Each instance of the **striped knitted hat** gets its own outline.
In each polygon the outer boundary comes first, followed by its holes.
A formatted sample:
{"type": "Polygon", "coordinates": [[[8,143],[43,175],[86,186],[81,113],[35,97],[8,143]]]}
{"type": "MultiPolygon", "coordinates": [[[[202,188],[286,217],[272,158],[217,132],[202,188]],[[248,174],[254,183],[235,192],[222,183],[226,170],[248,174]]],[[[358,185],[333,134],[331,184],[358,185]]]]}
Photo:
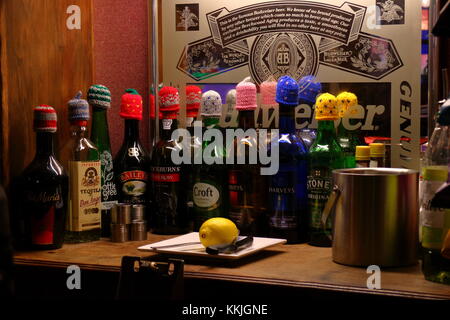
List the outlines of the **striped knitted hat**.
{"type": "Polygon", "coordinates": [[[201,103],[202,99],[202,93],[201,89],[197,86],[193,85],[189,85],[187,86],[186,87],[186,117],[196,117],[200,108],[201,103]]]}
{"type": "Polygon", "coordinates": [[[143,102],[142,98],[139,94],[135,89],[126,89],[125,91],[126,93],[122,95],[121,100],[121,107],[119,115],[124,119],[141,120],[142,118],[143,106],[143,102]]]}
{"type": "Polygon", "coordinates": [[[251,82],[245,81],[240,82],[236,87],[236,104],[235,108],[239,111],[251,111],[257,109],[257,92],[256,85],[251,82]]]}
{"type": "Polygon", "coordinates": [[[267,80],[263,82],[262,82],[260,86],[261,100],[261,104],[264,106],[273,108],[277,106],[277,103],[275,99],[276,95],[277,82],[274,80],[267,80]]]}
{"type": "Polygon", "coordinates": [[[84,99],[81,99],[82,93],[81,91],[78,91],[74,98],[69,101],[68,103],[69,111],[68,113],[70,122],[77,121],[88,121],[90,117],[89,110],[89,106],[88,102],[84,99]]]}
{"type": "Polygon", "coordinates": [[[34,131],[39,132],[51,132],[53,133],[57,131],[57,115],[55,110],[53,107],[46,105],[40,105],[35,107],[34,108],[34,118],[33,125],[34,131]]]}
{"type": "Polygon", "coordinates": [[[294,106],[298,105],[298,89],[299,87],[297,81],[292,78],[288,76],[283,76],[278,79],[276,94],[276,101],[280,104],[294,106]]]}
{"type": "Polygon", "coordinates": [[[202,95],[201,108],[201,115],[204,117],[219,117],[221,116],[222,104],[222,100],[220,95],[217,91],[209,90],[202,95]]]}
{"type": "Polygon", "coordinates": [[[179,99],[179,94],[177,89],[173,87],[167,86],[162,88],[159,92],[159,109],[163,116],[163,118],[170,119],[176,119],[178,111],[180,110],[179,99]]]}
{"type": "Polygon", "coordinates": [[[87,99],[90,105],[97,108],[106,109],[110,108],[111,104],[111,95],[110,91],[106,86],[100,85],[93,85],[89,88],[88,92],[87,99]]]}

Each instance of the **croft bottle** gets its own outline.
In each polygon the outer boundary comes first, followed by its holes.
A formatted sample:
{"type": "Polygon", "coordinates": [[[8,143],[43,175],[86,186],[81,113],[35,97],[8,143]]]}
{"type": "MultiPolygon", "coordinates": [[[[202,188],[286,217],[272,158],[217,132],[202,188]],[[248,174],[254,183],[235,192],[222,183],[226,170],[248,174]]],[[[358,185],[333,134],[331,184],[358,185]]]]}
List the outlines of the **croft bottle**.
{"type": "Polygon", "coordinates": [[[12,218],[14,239],[16,249],[22,249],[51,250],[61,248],[64,240],[64,236],[68,205],[68,177],[66,172],[55,157],[53,146],[53,138],[57,128],[57,114],[51,106],[41,105],[34,108],[34,129],[36,133],[36,152],[35,157],[18,178],[13,181],[12,189],[13,205],[12,218]]]}

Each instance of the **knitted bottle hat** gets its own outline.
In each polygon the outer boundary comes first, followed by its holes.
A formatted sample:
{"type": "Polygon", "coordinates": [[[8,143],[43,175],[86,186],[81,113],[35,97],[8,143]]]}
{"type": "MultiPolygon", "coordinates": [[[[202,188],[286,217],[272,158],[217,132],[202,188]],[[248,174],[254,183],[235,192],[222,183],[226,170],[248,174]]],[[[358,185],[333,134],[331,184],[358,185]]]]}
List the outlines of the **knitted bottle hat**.
{"type": "Polygon", "coordinates": [[[69,113],[68,111],[69,121],[71,122],[84,121],[88,121],[90,117],[89,109],[89,105],[87,101],[85,99],[81,99],[82,93],[81,91],[78,91],[74,98],[69,101],[68,103],[69,113]]]}
{"type": "Polygon", "coordinates": [[[142,120],[143,104],[142,98],[139,94],[135,89],[126,89],[125,91],[126,93],[122,95],[121,100],[121,105],[120,116],[125,119],[142,120]]]}
{"type": "Polygon", "coordinates": [[[188,85],[187,87],[186,85],[186,117],[194,118],[197,117],[198,112],[200,108],[200,106],[202,99],[202,93],[201,89],[197,86],[192,85],[188,85]]]}
{"type": "Polygon", "coordinates": [[[161,89],[159,93],[159,109],[162,114],[162,118],[169,119],[177,119],[177,114],[180,109],[179,102],[179,94],[177,89],[173,87],[166,86],[161,89]]]}
{"type": "Polygon", "coordinates": [[[327,93],[324,93],[317,97],[316,102],[315,109],[316,107],[316,113],[315,118],[318,120],[336,120],[340,117],[339,116],[337,105],[337,101],[335,96],[331,94],[327,93]]]}
{"type": "Polygon", "coordinates": [[[229,90],[226,96],[226,102],[227,110],[234,110],[236,103],[236,89],[233,89],[229,90]]]}
{"type": "Polygon", "coordinates": [[[39,132],[51,132],[53,133],[57,131],[57,115],[55,110],[53,107],[46,105],[41,105],[34,107],[34,116],[33,125],[34,131],[39,132]]]}
{"type": "Polygon", "coordinates": [[[293,106],[298,106],[298,85],[297,81],[292,78],[288,76],[283,76],[278,79],[276,94],[276,101],[280,104],[288,105],[293,106]]]}
{"type": "Polygon", "coordinates": [[[106,109],[110,108],[111,102],[111,95],[110,91],[106,86],[100,85],[93,85],[89,88],[88,92],[87,99],[89,103],[92,107],[102,109],[106,109]]]}
{"type": "Polygon", "coordinates": [[[239,111],[251,111],[257,109],[257,92],[256,85],[253,83],[245,80],[241,82],[236,86],[236,104],[235,108],[239,111]]]}
{"type": "Polygon", "coordinates": [[[220,94],[215,91],[211,90],[209,90],[202,95],[201,108],[201,115],[204,117],[221,117],[222,101],[220,94]]]}
{"type": "Polygon", "coordinates": [[[309,75],[300,79],[299,84],[299,101],[310,102],[308,103],[314,104],[316,100],[316,97],[321,93],[322,87],[321,83],[317,80],[315,76],[309,75]]]}
{"type": "Polygon", "coordinates": [[[358,100],[356,95],[350,92],[342,92],[336,97],[337,101],[337,105],[339,110],[339,117],[342,117],[341,118],[345,116],[349,108],[358,104],[358,100]]]}
{"type": "Polygon", "coordinates": [[[269,79],[261,83],[260,88],[261,100],[261,104],[267,107],[272,108],[277,107],[276,96],[277,83],[275,80],[269,79]]]}

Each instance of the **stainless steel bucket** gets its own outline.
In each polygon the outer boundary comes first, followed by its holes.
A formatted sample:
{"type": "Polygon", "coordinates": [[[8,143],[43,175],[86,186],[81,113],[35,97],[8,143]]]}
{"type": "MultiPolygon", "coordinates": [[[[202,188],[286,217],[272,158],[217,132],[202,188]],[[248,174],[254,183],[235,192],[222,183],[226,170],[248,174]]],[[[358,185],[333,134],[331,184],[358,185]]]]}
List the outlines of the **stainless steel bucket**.
{"type": "Polygon", "coordinates": [[[418,215],[419,211],[418,194],[418,172],[406,169],[374,168],[358,168],[354,169],[345,169],[333,171],[334,190],[328,201],[324,216],[324,221],[334,208],[332,256],[334,261],[341,264],[356,266],[362,266],[375,265],[389,267],[411,265],[417,263],[418,233],[418,215]]]}

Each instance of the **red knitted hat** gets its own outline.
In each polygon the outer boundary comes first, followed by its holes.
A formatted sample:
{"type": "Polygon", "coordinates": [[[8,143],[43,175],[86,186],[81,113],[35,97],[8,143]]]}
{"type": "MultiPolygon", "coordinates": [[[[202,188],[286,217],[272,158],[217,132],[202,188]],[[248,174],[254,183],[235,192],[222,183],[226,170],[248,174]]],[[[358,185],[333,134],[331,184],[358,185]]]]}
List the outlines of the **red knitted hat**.
{"type": "Polygon", "coordinates": [[[194,118],[197,117],[197,116],[200,106],[202,98],[202,93],[201,89],[197,86],[193,85],[189,85],[187,86],[186,87],[186,117],[190,117],[194,118]]]}
{"type": "Polygon", "coordinates": [[[142,118],[143,106],[142,98],[139,94],[135,89],[125,89],[126,93],[122,95],[121,104],[120,116],[125,119],[130,119],[141,120],[142,118]]]}
{"type": "Polygon", "coordinates": [[[40,105],[35,107],[34,108],[34,116],[33,127],[35,131],[40,132],[57,132],[57,116],[56,112],[54,108],[48,105],[40,105]]]}
{"type": "Polygon", "coordinates": [[[177,88],[167,86],[162,88],[159,92],[159,109],[162,114],[162,118],[169,119],[177,119],[177,114],[180,109],[179,100],[179,94],[177,88]]]}

